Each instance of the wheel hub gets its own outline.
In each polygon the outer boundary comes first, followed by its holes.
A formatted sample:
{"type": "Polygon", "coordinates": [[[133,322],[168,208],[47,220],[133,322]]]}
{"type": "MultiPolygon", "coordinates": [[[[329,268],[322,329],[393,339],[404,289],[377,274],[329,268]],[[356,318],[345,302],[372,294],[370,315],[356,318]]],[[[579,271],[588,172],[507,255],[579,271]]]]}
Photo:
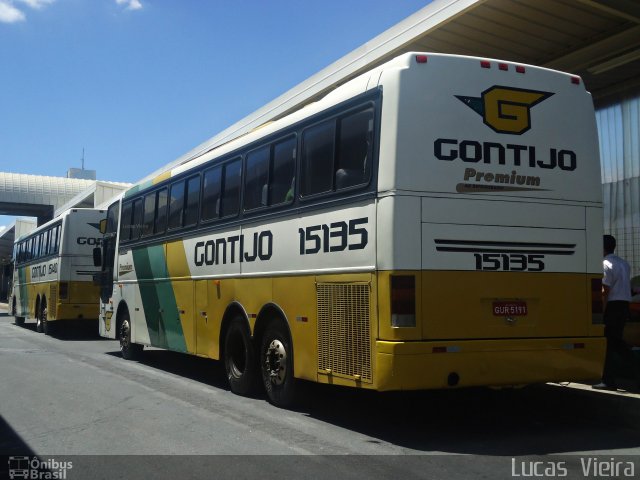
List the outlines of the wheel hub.
{"type": "Polygon", "coordinates": [[[125,320],[122,325],[121,330],[120,341],[121,349],[125,349],[128,347],[129,341],[128,342],[129,334],[129,323],[125,320]]]}
{"type": "Polygon", "coordinates": [[[286,365],[287,357],[286,350],[282,342],[278,340],[273,340],[270,344],[266,352],[266,367],[271,383],[275,385],[280,385],[284,383],[287,374],[286,365]]]}

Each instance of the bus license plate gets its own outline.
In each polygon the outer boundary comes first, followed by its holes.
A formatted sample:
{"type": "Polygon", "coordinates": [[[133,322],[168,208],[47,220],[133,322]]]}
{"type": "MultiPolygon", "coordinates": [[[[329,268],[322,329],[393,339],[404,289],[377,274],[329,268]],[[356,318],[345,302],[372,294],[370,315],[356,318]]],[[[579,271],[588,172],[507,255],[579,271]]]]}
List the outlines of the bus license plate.
{"type": "Polygon", "coordinates": [[[526,316],[528,312],[526,302],[522,301],[501,301],[497,302],[493,302],[493,314],[496,316],[526,316]]]}

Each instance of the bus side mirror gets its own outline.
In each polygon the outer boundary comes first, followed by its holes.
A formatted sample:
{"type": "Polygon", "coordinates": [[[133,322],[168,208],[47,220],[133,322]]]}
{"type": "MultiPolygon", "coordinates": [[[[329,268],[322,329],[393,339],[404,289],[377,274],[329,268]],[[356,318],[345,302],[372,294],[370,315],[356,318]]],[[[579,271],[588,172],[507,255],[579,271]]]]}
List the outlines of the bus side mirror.
{"type": "Polygon", "coordinates": [[[95,267],[100,267],[102,263],[102,249],[99,247],[95,247],[93,250],[93,262],[95,267]]]}
{"type": "Polygon", "coordinates": [[[101,234],[102,232],[103,236],[106,232],[107,226],[107,219],[101,219],[99,223],[99,228],[101,234]]]}

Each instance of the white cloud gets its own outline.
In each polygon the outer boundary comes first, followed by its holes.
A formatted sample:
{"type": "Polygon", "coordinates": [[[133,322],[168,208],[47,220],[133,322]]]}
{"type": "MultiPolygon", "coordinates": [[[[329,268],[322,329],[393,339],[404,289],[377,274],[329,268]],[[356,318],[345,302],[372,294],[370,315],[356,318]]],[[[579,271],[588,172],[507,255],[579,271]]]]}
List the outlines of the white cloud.
{"type": "Polygon", "coordinates": [[[5,23],[13,23],[26,20],[26,16],[22,9],[17,7],[16,2],[30,8],[38,10],[55,2],[55,0],[0,0],[0,22],[5,23]]]}
{"type": "Polygon", "coordinates": [[[126,5],[126,9],[129,10],[138,10],[143,8],[143,6],[140,1],[141,0],[116,0],[117,5],[126,5]]]}
{"type": "Polygon", "coordinates": [[[51,4],[56,0],[16,0],[18,1],[25,4],[30,7],[34,9],[40,9],[47,5],[51,4]]]}
{"type": "Polygon", "coordinates": [[[0,23],[13,23],[25,20],[25,16],[23,12],[13,6],[11,2],[7,0],[0,0],[0,23]]]}

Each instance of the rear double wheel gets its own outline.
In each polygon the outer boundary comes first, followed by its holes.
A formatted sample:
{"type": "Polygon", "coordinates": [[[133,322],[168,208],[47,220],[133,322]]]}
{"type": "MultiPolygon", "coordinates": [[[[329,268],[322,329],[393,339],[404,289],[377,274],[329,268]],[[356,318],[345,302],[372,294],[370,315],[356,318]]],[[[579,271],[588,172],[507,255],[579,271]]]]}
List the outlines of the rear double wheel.
{"type": "Polygon", "coordinates": [[[241,395],[248,395],[254,392],[258,378],[258,371],[254,348],[251,338],[248,324],[245,318],[239,315],[232,319],[226,331],[224,341],[224,350],[223,355],[226,374],[232,392],[241,395]]]}
{"type": "Polygon", "coordinates": [[[289,333],[283,321],[279,319],[274,319],[268,325],[262,338],[260,350],[260,361],[263,384],[269,400],[273,405],[283,408],[289,407],[296,402],[296,384],[293,373],[293,355],[289,333]]]}
{"type": "Polygon", "coordinates": [[[46,302],[42,301],[39,305],[36,312],[36,332],[41,333],[49,334],[50,330],[49,331],[49,326],[47,323],[47,309],[46,302]]]}
{"type": "Polygon", "coordinates": [[[40,306],[39,315],[38,313],[36,328],[38,332],[42,332],[46,335],[53,335],[55,328],[51,321],[48,320],[48,310],[46,300],[43,300],[40,306]]]}

